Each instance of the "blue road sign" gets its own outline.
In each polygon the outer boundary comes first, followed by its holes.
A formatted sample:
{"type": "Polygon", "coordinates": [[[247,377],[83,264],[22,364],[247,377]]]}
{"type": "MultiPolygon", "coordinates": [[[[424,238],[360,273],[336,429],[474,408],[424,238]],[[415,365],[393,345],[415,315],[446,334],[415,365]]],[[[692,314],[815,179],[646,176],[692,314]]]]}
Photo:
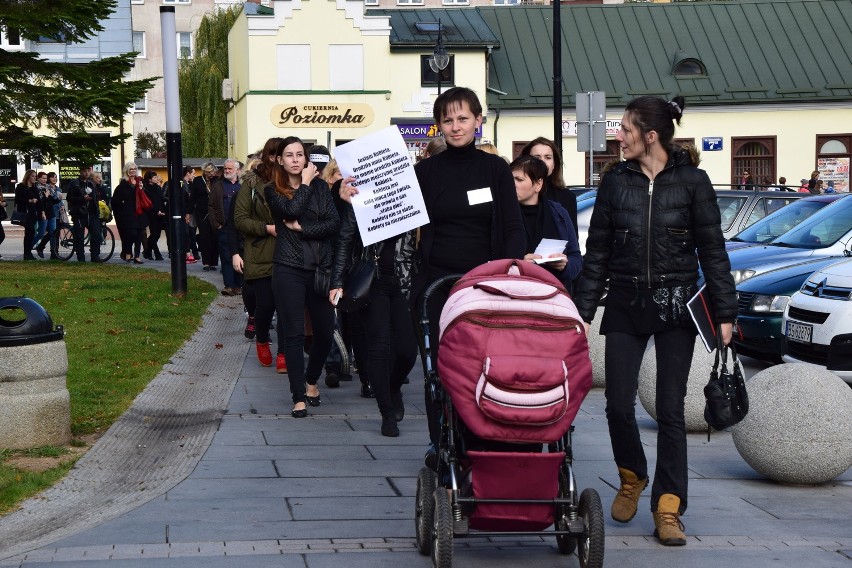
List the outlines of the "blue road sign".
{"type": "Polygon", "coordinates": [[[723,149],[723,137],[702,137],[703,151],[719,151],[723,149]]]}

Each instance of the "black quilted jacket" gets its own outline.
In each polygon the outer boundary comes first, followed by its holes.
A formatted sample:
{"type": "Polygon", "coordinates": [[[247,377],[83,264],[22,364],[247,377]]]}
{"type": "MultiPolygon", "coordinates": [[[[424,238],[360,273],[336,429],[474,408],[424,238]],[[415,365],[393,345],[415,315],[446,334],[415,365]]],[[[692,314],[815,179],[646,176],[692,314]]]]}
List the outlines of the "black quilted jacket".
{"type": "Polygon", "coordinates": [[[721,221],[715,191],[705,171],[696,167],[697,157],[679,149],[672,152],[668,163],[652,183],[642,172],[638,163],[631,161],[619,163],[605,175],[599,188],[589,230],[582,275],[575,290],[575,302],[584,321],[591,322],[607,281],[627,282],[637,286],[650,288],[695,283],[698,277],[699,261],[713,302],[717,322],[733,322],[737,313],[735,287],[720,225],[721,221]]]}
{"type": "Polygon", "coordinates": [[[302,244],[304,240],[312,241],[312,246],[317,246],[317,265],[327,271],[331,269],[335,241],[340,225],[340,220],[327,184],[316,177],[309,186],[302,184],[297,190],[291,200],[277,192],[272,184],[265,185],[264,195],[275,223],[277,235],[273,263],[311,270],[317,266],[305,266],[302,244]],[[302,229],[299,233],[285,227],[284,220],[299,220],[302,229]]]}

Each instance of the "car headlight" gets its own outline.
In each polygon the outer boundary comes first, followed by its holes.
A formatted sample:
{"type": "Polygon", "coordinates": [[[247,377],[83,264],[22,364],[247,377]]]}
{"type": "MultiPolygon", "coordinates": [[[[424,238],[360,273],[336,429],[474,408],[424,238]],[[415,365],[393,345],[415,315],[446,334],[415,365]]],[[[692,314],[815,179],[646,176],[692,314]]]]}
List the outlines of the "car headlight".
{"type": "Polygon", "coordinates": [[[752,269],[744,269],[740,270],[732,270],[731,273],[734,279],[735,285],[755,275],[756,271],[752,269]]]}
{"type": "Polygon", "coordinates": [[[789,296],[774,296],[757,294],[753,298],[751,304],[751,310],[755,312],[773,312],[782,313],[785,309],[791,297],[789,296]]]}

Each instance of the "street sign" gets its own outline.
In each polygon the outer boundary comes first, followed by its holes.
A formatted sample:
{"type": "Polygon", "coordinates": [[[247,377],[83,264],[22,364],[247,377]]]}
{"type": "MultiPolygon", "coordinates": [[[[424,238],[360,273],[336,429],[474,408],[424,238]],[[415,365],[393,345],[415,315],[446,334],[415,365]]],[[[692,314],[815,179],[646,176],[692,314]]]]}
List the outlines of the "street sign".
{"type": "Polygon", "coordinates": [[[703,151],[721,151],[723,148],[723,137],[702,137],[702,145],[703,151]]]}
{"type": "Polygon", "coordinates": [[[606,105],[605,92],[598,92],[575,93],[577,120],[577,151],[590,153],[606,151],[606,105]]]}

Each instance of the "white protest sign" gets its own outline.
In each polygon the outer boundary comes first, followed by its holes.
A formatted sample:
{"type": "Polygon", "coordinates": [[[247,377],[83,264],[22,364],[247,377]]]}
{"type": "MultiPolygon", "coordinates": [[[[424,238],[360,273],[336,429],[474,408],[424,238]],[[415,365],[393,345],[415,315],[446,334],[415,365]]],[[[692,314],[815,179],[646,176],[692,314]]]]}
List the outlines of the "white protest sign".
{"type": "Polygon", "coordinates": [[[379,131],[362,137],[335,148],[335,156],[342,175],[356,178],[355,184],[359,193],[351,198],[362,242],[366,246],[403,233],[429,223],[421,190],[408,154],[406,145],[397,127],[391,126],[379,131]]]}

